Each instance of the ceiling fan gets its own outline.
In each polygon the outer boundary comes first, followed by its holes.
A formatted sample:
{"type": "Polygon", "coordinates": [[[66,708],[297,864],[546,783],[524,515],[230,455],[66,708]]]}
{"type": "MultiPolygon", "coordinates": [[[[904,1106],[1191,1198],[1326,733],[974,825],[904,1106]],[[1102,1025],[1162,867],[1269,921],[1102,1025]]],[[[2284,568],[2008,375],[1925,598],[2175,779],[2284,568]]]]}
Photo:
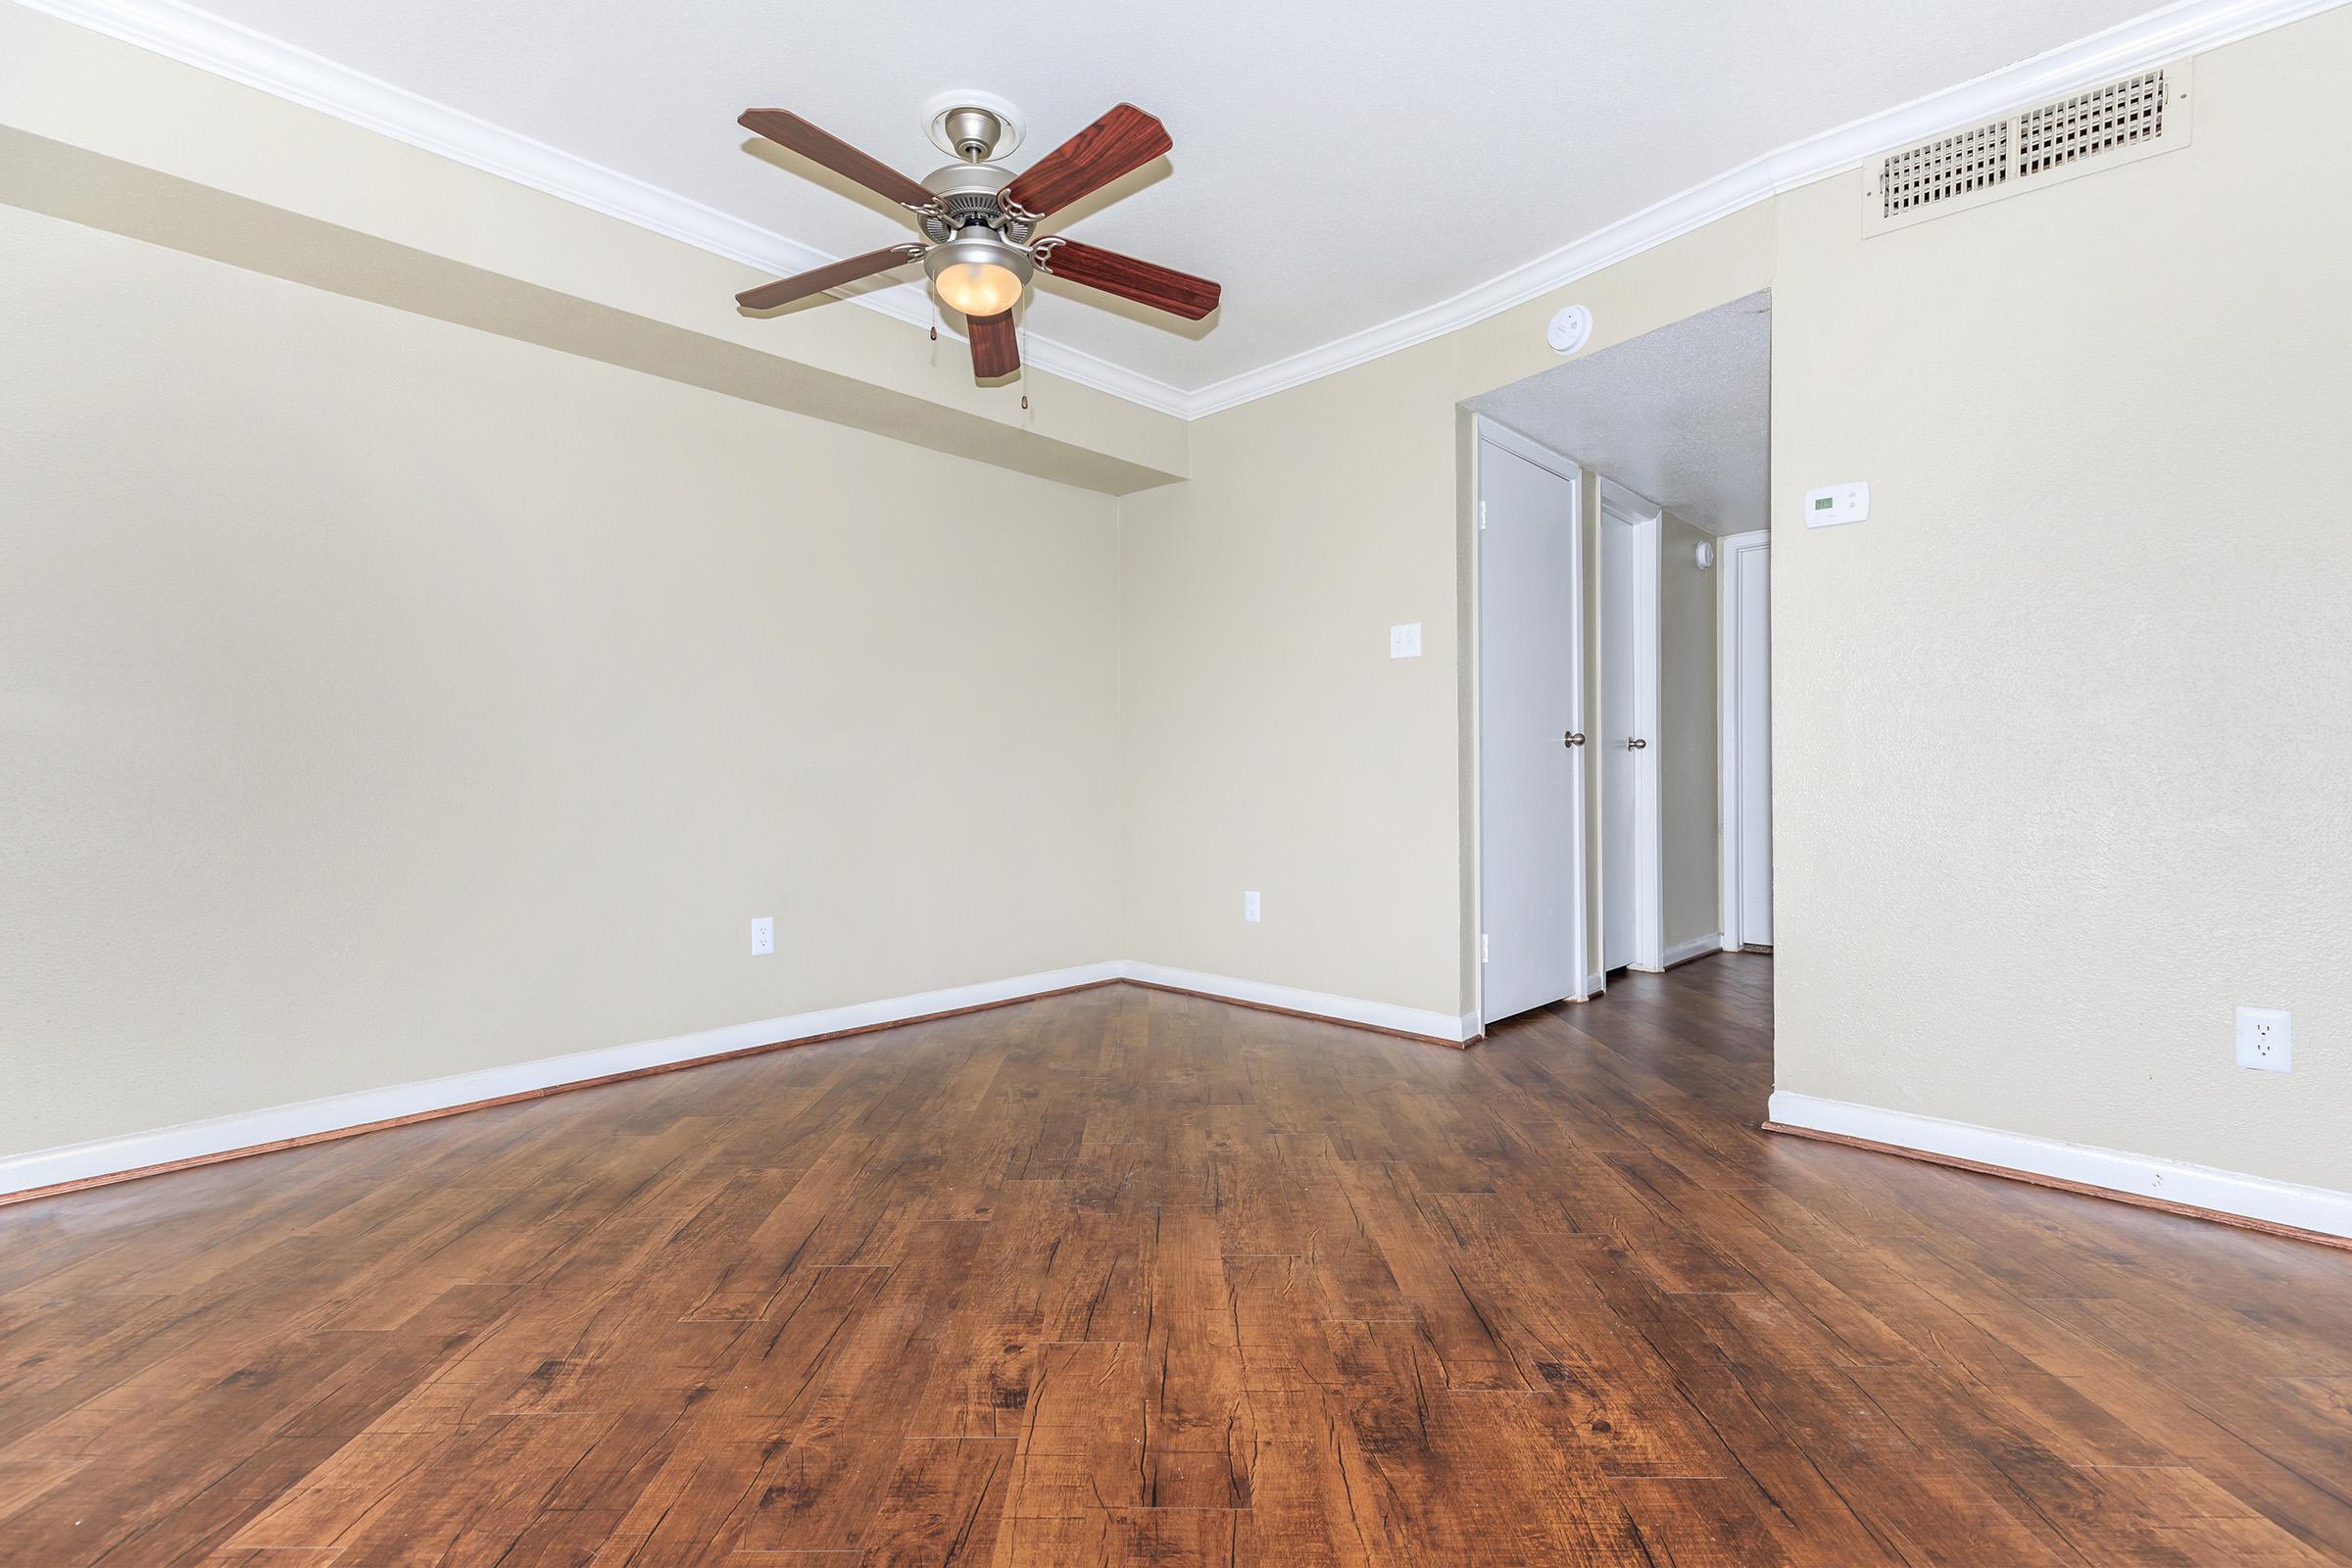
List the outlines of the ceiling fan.
{"type": "Polygon", "coordinates": [[[966,317],[976,380],[999,381],[1020,368],[1012,311],[1037,270],[1196,321],[1219,306],[1219,284],[1058,235],[1032,237],[1044,219],[1169,151],[1173,142],[1157,118],[1122,103],[1019,175],[989,160],[1006,135],[1004,118],[987,108],[954,107],[936,122],[960,160],[916,182],[787,110],[756,107],[740,116],[741,125],[910,210],[928,242],[905,243],[847,259],[739,293],[736,302],[748,311],[764,311],[920,260],[941,301],[966,317]]]}

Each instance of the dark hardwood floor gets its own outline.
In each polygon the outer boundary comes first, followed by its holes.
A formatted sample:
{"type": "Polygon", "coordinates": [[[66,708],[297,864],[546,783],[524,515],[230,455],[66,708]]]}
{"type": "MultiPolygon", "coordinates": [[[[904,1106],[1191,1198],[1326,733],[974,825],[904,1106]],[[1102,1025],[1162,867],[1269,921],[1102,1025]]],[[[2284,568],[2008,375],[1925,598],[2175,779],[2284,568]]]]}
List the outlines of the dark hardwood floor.
{"type": "Polygon", "coordinates": [[[1507,1025],[1468,1054],[1122,986],[652,1078],[0,1210],[0,1562],[11,1564],[2305,1564],[2352,1562],[2352,1254],[1756,1130],[1769,1084],[1769,959],[1727,955],[1507,1025]]]}

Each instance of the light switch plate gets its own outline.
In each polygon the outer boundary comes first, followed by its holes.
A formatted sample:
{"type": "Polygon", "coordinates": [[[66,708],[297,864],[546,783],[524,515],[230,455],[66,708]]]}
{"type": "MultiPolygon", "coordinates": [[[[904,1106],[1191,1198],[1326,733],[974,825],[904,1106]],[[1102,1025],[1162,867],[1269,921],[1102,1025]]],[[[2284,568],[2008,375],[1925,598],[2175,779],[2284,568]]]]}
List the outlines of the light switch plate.
{"type": "Polygon", "coordinates": [[[1390,655],[1392,659],[1417,658],[1422,655],[1421,623],[1407,623],[1391,626],[1390,631],[1390,655]]]}
{"type": "Polygon", "coordinates": [[[1869,483],[1857,481],[1813,490],[1807,493],[1804,510],[1804,520],[1808,527],[1834,526],[1868,519],[1870,509],[1870,488],[1869,483]]]}

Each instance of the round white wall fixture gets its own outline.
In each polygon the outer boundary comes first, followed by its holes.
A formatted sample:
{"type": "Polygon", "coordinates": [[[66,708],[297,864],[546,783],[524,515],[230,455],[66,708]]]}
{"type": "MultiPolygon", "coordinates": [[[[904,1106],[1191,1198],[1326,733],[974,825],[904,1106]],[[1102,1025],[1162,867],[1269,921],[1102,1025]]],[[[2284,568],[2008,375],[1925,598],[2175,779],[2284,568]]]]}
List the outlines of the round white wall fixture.
{"type": "Polygon", "coordinates": [[[1700,541],[1695,545],[1694,558],[1696,566],[1703,571],[1712,565],[1714,559],[1714,549],[1710,541],[1700,541]]]}
{"type": "Polygon", "coordinates": [[[1012,154],[1025,140],[1026,117],[1010,102],[998,95],[974,89],[961,89],[936,94],[921,107],[929,141],[953,159],[962,156],[945,128],[949,114],[960,108],[980,108],[998,117],[1004,131],[988,160],[995,163],[1012,154]]]}
{"type": "Polygon", "coordinates": [[[1574,353],[1586,345],[1592,333],[1593,317],[1588,308],[1581,306],[1568,306],[1556,313],[1546,327],[1546,340],[1555,352],[1565,355],[1574,353]]]}

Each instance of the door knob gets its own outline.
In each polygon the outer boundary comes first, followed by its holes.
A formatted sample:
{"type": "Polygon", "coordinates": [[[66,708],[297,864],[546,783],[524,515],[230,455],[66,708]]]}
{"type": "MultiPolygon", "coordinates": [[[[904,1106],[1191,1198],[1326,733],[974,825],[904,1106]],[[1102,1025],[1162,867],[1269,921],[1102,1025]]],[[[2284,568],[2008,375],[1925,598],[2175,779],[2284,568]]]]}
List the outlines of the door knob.
{"type": "Polygon", "coordinates": [[[1645,748],[1647,743],[1644,739],[1637,738],[1629,738],[1626,743],[1627,749],[1637,751],[1645,748]]]}
{"type": "Polygon", "coordinates": [[[1565,747],[1573,748],[1584,746],[1587,737],[1581,732],[1568,731],[1564,733],[1563,742],[1565,747]]]}

